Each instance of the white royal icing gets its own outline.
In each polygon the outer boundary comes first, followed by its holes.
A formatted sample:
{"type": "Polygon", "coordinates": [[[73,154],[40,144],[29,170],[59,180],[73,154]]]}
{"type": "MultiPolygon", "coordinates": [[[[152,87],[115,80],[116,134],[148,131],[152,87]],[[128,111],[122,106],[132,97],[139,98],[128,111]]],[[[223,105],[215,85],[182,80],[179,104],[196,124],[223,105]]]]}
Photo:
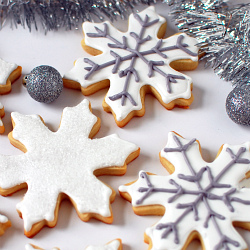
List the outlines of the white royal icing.
{"type": "Polygon", "coordinates": [[[121,244],[119,240],[114,240],[109,243],[105,245],[101,246],[89,246],[84,250],[118,250],[121,244]]]}
{"type": "MultiPolygon", "coordinates": [[[[145,55],[142,60],[140,57],[135,58],[133,67],[136,71],[140,79],[137,83],[133,75],[130,78],[127,90],[131,97],[136,103],[136,105],[132,104],[129,99],[125,99],[124,105],[122,105],[121,99],[111,100],[111,97],[123,91],[125,85],[126,77],[119,78],[119,73],[127,68],[131,65],[131,60],[122,61],[116,73],[112,74],[113,64],[100,70],[96,71],[87,79],[84,78],[89,72],[84,68],[92,66],[85,62],[86,58],[99,65],[114,60],[114,57],[111,52],[112,51],[122,57],[132,54],[128,51],[120,48],[110,48],[109,44],[115,43],[104,37],[91,37],[87,35],[90,33],[97,33],[96,28],[103,30],[105,24],[108,29],[108,34],[119,42],[123,43],[123,36],[126,37],[126,43],[128,48],[134,49],[137,43],[135,39],[131,34],[135,33],[136,35],[140,34],[142,27],[133,14],[129,17],[129,24],[128,31],[123,33],[112,26],[110,22],[106,22],[97,24],[86,22],[83,25],[83,30],[85,34],[85,44],[103,52],[101,55],[77,59],[74,66],[69,72],[65,74],[64,78],[79,82],[82,87],[86,88],[95,83],[106,79],[110,79],[110,87],[104,101],[111,107],[115,114],[118,121],[123,120],[132,110],[141,110],[142,106],[140,93],[140,89],[145,85],[149,85],[155,88],[161,96],[163,102],[167,104],[172,101],[180,98],[189,99],[191,96],[191,78],[171,68],[169,64],[173,61],[181,59],[190,59],[194,61],[199,60],[197,55],[190,55],[182,50],[176,49],[164,52],[167,57],[166,59],[156,53],[145,55]],[[152,77],[147,76],[149,71],[148,66],[143,60],[150,61],[162,61],[165,65],[155,66],[164,73],[183,77],[186,79],[176,79],[176,83],[170,83],[171,92],[169,93],[167,87],[166,78],[157,71],[153,70],[152,77]]],[[[150,7],[137,14],[143,21],[148,14],[149,22],[159,19],[158,22],[148,27],[146,27],[141,38],[151,37],[151,39],[139,45],[138,52],[151,50],[161,40],[157,38],[158,30],[163,23],[165,23],[165,19],[157,14],[154,10],[154,7],[150,7]]],[[[193,38],[189,37],[185,34],[179,34],[162,40],[161,48],[174,46],[180,36],[183,36],[183,43],[187,45],[187,48],[195,54],[198,53],[197,41],[193,38]]]]}
{"type": "Polygon", "coordinates": [[[10,74],[18,67],[15,63],[11,63],[7,62],[0,58],[0,85],[5,85],[10,74]]]}
{"type": "Polygon", "coordinates": [[[8,222],[8,218],[5,216],[0,214],[0,223],[2,223],[3,224],[8,222]]]}
{"type": "MultiPolygon", "coordinates": [[[[30,244],[26,244],[25,246],[25,250],[37,250],[37,248],[36,248],[30,244]]],[[[61,250],[58,248],[53,248],[50,250],[61,250]]]]}
{"type": "MultiPolygon", "coordinates": [[[[109,243],[105,245],[101,246],[89,246],[84,250],[118,250],[121,245],[121,242],[118,240],[114,240],[109,243]]],[[[37,247],[35,248],[36,247],[30,244],[26,244],[25,246],[25,250],[33,250],[37,249],[37,247]]],[[[53,248],[50,250],[61,250],[58,248],[53,248]]]]}
{"type": "Polygon", "coordinates": [[[246,222],[250,222],[250,189],[246,188],[240,188],[239,183],[250,169],[250,142],[237,146],[233,146],[225,144],[220,154],[213,162],[209,163],[204,161],[200,154],[198,143],[196,141],[186,149],[178,151],[170,151],[177,148],[177,139],[183,146],[191,142],[173,133],[169,133],[168,143],[165,148],[172,149],[166,153],[163,149],[160,153],[162,157],[174,165],[175,169],[174,173],[168,176],[147,175],[145,172],[141,171],[139,175],[139,179],[131,185],[126,185],[119,187],[119,192],[127,192],[132,198],[132,203],[133,207],[153,205],[162,205],[165,209],[165,213],[160,221],[155,225],[150,228],[146,229],[146,235],[152,240],[152,250],[161,250],[172,249],[170,250],[182,249],[188,237],[192,231],[197,231],[200,235],[204,244],[204,249],[225,249],[218,246],[222,239],[221,234],[229,239],[236,242],[235,245],[227,242],[223,247],[230,249],[247,249],[246,243],[233,227],[233,221],[246,222]],[[198,184],[203,192],[212,183],[209,178],[209,174],[208,167],[211,171],[211,177],[215,184],[228,184],[231,186],[225,187],[217,187],[213,186],[208,192],[207,196],[199,196],[204,198],[196,204],[195,202],[199,195],[190,192],[199,192],[198,184]],[[206,169],[196,183],[184,180],[182,176],[193,176],[192,172],[188,166],[189,162],[196,175],[204,166],[206,169]],[[171,222],[176,228],[179,242],[175,242],[175,236],[174,231],[170,231],[164,238],[163,234],[166,233],[167,227],[161,227],[171,222]],[[220,219],[212,215],[208,221],[208,227],[205,227],[206,220],[210,214],[209,208],[220,216],[225,217],[220,219]],[[225,201],[230,201],[233,211],[231,211],[225,201]],[[166,189],[179,190],[179,194],[175,192],[166,191],[166,189]],[[231,166],[228,170],[221,175],[226,166],[231,166]],[[152,189],[145,198],[146,192],[150,186],[152,189]],[[246,201],[247,205],[237,201],[237,199],[246,201]],[[197,211],[198,217],[195,216],[195,211],[197,211]],[[222,196],[224,200],[217,198],[222,196]],[[181,190],[176,188],[181,186],[181,190]],[[235,156],[236,162],[233,161],[235,156]],[[191,208],[190,212],[186,211],[191,208]],[[240,155],[239,159],[236,155],[240,155]],[[165,193],[164,191],[159,189],[165,189],[165,193]],[[229,153],[232,152],[232,157],[229,153]]]}
{"type": "Polygon", "coordinates": [[[65,193],[75,203],[77,208],[80,213],[95,213],[105,217],[111,216],[110,207],[110,196],[112,192],[110,188],[97,179],[93,172],[97,169],[113,166],[123,166],[127,158],[130,154],[138,149],[136,145],[120,139],[114,134],[106,137],[95,139],[88,139],[89,134],[97,120],[97,117],[93,115],[89,109],[89,102],[85,99],[78,106],[64,109],[60,127],[57,132],[52,132],[44,125],[39,116],[35,115],[23,115],[15,112],[11,114],[15,124],[13,132],[13,137],[24,145],[27,149],[27,153],[16,156],[0,156],[1,165],[0,166],[0,187],[4,189],[8,189],[26,182],[29,188],[21,202],[17,204],[17,209],[22,213],[22,217],[24,221],[24,227],[26,231],[31,230],[32,225],[43,220],[54,221],[54,212],[59,193],[65,193]]]}
{"type": "MultiPolygon", "coordinates": [[[[0,127],[4,126],[3,125],[3,123],[1,117],[0,118],[0,127]]],[[[3,106],[1,102],[0,105],[0,110],[3,109],[3,106]]]]}

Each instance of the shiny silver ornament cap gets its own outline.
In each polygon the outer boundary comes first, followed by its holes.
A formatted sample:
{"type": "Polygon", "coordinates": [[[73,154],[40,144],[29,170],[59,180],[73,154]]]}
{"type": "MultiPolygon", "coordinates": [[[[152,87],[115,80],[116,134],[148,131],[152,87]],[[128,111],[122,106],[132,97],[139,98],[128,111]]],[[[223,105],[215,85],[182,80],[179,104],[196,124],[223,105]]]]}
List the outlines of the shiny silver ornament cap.
{"type": "Polygon", "coordinates": [[[39,102],[48,103],[50,103],[57,99],[60,95],[62,91],[63,87],[63,81],[61,76],[59,72],[54,68],[50,66],[46,65],[42,65],[33,69],[29,74],[24,76],[23,81],[23,85],[26,86],[28,92],[31,97],[35,100],[39,102]]]}

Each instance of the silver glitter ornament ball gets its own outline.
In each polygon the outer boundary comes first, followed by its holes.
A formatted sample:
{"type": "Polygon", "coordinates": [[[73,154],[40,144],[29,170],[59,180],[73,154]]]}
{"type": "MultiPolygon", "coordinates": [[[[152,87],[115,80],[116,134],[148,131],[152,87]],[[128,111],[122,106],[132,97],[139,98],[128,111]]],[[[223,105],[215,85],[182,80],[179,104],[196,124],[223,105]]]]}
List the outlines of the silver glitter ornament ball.
{"type": "Polygon", "coordinates": [[[34,99],[39,102],[48,103],[52,102],[58,98],[62,91],[63,87],[63,81],[61,76],[59,72],[54,68],[50,66],[45,65],[41,65],[33,69],[29,74],[24,77],[24,85],[26,85],[27,90],[30,96],[34,99]]]}
{"type": "Polygon", "coordinates": [[[248,85],[244,85],[240,87],[235,87],[229,94],[226,101],[226,109],[227,113],[232,120],[236,123],[238,124],[250,126],[250,84],[248,85]]]}

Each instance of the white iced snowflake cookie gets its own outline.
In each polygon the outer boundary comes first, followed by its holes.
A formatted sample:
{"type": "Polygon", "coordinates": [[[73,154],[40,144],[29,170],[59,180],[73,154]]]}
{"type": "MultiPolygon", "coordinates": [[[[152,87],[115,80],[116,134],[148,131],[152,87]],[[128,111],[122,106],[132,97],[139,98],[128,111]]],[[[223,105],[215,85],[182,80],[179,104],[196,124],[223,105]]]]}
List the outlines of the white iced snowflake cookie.
{"type": "Polygon", "coordinates": [[[0,134],[4,133],[5,129],[1,118],[4,117],[5,114],[4,109],[4,105],[3,107],[2,103],[0,103],[0,134]]]}
{"type": "MultiPolygon", "coordinates": [[[[84,250],[122,250],[122,241],[120,239],[116,239],[104,245],[100,246],[89,246],[84,250]]],[[[25,246],[25,250],[45,250],[39,247],[32,244],[28,244],[25,246]]],[[[54,248],[51,250],[61,250],[58,248],[54,248]]]]}
{"type": "Polygon", "coordinates": [[[0,193],[5,196],[13,193],[23,188],[29,187],[27,192],[21,202],[17,204],[17,209],[24,222],[25,236],[32,237],[44,226],[54,227],[57,221],[59,206],[63,199],[68,198],[74,206],[81,220],[87,221],[91,218],[95,218],[106,223],[112,223],[113,217],[110,204],[115,199],[115,191],[100,181],[96,176],[101,175],[123,175],[126,171],[126,164],[135,159],[139,154],[139,148],[135,145],[126,141],[122,140],[115,134],[99,139],[90,139],[98,132],[100,125],[100,119],[92,114],[90,108],[90,104],[87,100],[83,100],[78,106],[64,109],[60,126],[57,132],[50,131],[44,124],[41,118],[36,115],[23,115],[15,112],[11,114],[14,128],[9,137],[12,144],[26,153],[16,156],[0,156],[0,193]]]}
{"type": "Polygon", "coordinates": [[[0,236],[4,234],[6,229],[10,227],[11,225],[11,223],[9,219],[4,215],[0,214],[0,236]]]}
{"type": "Polygon", "coordinates": [[[166,20],[155,12],[154,7],[150,7],[141,12],[130,15],[128,31],[123,33],[112,26],[110,22],[99,23],[97,24],[87,22],[83,24],[83,29],[85,37],[83,46],[86,51],[95,56],[90,56],[76,60],[74,67],[64,76],[64,85],[67,87],[81,89],[83,94],[88,95],[97,91],[110,85],[109,90],[103,102],[104,111],[112,112],[116,121],[117,125],[121,127],[127,124],[133,116],[143,116],[145,112],[144,103],[145,94],[150,93],[154,95],[165,108],[171,109],[175,106],[184,107],[188,107],[191,103],[193,99],[192,92],[192,82],[191,78],[175,70],[192,70],[196,68],[198,64],[198,48],[196,45],[197,41],[193,38],[189,37],[185,34],[177,34],[166,39],[162,39],[165,32],[166,20]]]}
{"type": "MultiPolygon", "coordinates": [[[[25,250],[45,250],[41,248],[32,244],[26,244],[25,246],[25,250]]],[[[58,248],[53,248],[50,250],[61,250],[58,248]]]]}
{"type": "MultiPolygon", "coordinates": [[[[6,94],[11,91],[11,83],[13,82],[21,76],[22,68],[14,63],[11,63],[7,62],[0,58],[0,94],[6,94]]],[[[2,104],[0,102],[0,134],[4,133],[5,129],[3,123],[1,119],[4,115],[4,108],[2,104]]]]}
{"type": "Polygon", "coordinates": [[[204,161],[201,156],[199,143],[195,139],[191,140],[187,140],[172,132],[169,133],[168,142],[165,148],[161,151],[160,156],[161,161],[164,166],[172,174],[168,176],[158,176],[142,171],[139,174],[139,179],[134,182],[130,183],[119,188],[121,195],[126,199],[132,202],[133,208],[136,214],[142,215],[151,214],[163,215],[162,219],[150,228],[146,229],[145,236],[145,240],[149,245],[149,249],[160,250],[170,250],[185,249],[193,239],[198,238],[201,240],[203,248],[207,250],[214,249],[236,249],[240,250],[247,249],[246,243],[233,227],[238,226],[250,231],[250,189],[246,188],[240,188],[239,183],[242,179],[250,177],[250,142],[236,146],[232,146],[226,144],[222,146],[216,159],[210,163],[204,161]]]}
{"type": "Polygon", "coordinates": [[[119,239],[115,239],[117,240],[114,240],[110,242],[105,245],[99,246],[89,246],[84,250],[122,250],[122,241],[119,239]]]}
{"type": "Polygon", "coordinates": [[[0,58],[0,94],[5,94],[11,91],[11,83],[13,82],[21,76],[22,68],[16,64],[7,62],[0,58]]]}

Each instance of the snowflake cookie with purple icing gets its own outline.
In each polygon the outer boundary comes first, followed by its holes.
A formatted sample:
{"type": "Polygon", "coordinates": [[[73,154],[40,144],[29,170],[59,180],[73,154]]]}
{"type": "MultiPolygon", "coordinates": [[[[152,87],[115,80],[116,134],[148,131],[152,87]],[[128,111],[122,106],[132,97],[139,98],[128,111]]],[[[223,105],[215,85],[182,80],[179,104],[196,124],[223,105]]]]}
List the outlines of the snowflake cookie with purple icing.
{"type": "Polygon", "coordinates": [[[118,188],[124,198],[131,202],[135,213],[141,215],[146,215],[150,214],[163,215],[160,221],[150,228],[146,229],[145,236],[145,240],[149,245],[149,249],[158,250],[170,250],[185,249],[192,240],[197,238],[201,240],[203,248],[207,250],[213,249],[217,250],[222,249],[237,249],[239,250],[248,249],[246,243],[234,228],[234,226],[239,226],[250,231],[250,189],[240,187],[239,183],[242,179],[250,177],[250,142],[234,146],[226,144],[222,146],[215,160],[210,163],[204,161],[201,156],[200,146],[196,139],[189,140],[185,139],[173,132],[169,133],[168,142],[166,146],[160,153],[160,159],[162,163],[171,174],[168,176],[159,176],[140,171],[138,180],[118,188]]]}
{"type": "Polygon", "coordinates": [[[145,112],[144,102],[144,98],[147,93],[153,94],[165,108],[171,109],[175,106],[184,107],[188,107],[191,103],[193,99],[192,92],[192,82],[191,78],[177,71],[180,70],[192,70],[196,68],[198,64],[198,48],[196,45],[197,41],[193,38],[189,37],[185,34],[177,34],[166,39],[161,39],[164,37],[166,26],[166,20],[155,12],[154,7],[150,7],[139,13],[130,14],[128,31],[121,32],[112,26],[110,22],[96,23],[91,23],[87,22],[83,24],[84,39],[83,43],[83,47],[86,51],[95,56],[90,56],[76,60],[74,67],[64,76],[64,86],[71,88],[81,89],[83,95],[89,95],[103,88],[110,86],[103,102],[103,107],[105,111],[113,113],[116,122],[118,126],[123,127],[135,116],[143,116],[145,112]]]}
{"type": "Polygon", "coordinates": [[[91,139],[98,131],[100,127],[100,119],[92,114],[89,101],[85,100],[75,107],[68,107],[63,110],[60,126],[57,132],[50,131],[45,125],[40,116],[36,115],[23,115],[14,111],[11,115],[13,122],[14,129],[9,135],[10,142],[25,153],[20,155],[10,156],[0,155],[0,194],[6,196],[24,188],[29,188],[21,202],[17,204],[17,210],[24,223],[25,236],[31,237],[38,233],[45,226],[54,227],[57,222],[60,204],[63,199],[69,199],[74,206],[81,220],[87,221],[93,218],[97,219],[106,223],[112,223],[113,217],[110,203],[114,202],[115,196],[115,191],[111,188],[99,180],[96,176],[103,175],[120,175],[125,174],[127,164],[136,158],[139,154],[139,148],[134,144],[121,139],[115,134],[101,138],[95,139],[91,139]]]}

